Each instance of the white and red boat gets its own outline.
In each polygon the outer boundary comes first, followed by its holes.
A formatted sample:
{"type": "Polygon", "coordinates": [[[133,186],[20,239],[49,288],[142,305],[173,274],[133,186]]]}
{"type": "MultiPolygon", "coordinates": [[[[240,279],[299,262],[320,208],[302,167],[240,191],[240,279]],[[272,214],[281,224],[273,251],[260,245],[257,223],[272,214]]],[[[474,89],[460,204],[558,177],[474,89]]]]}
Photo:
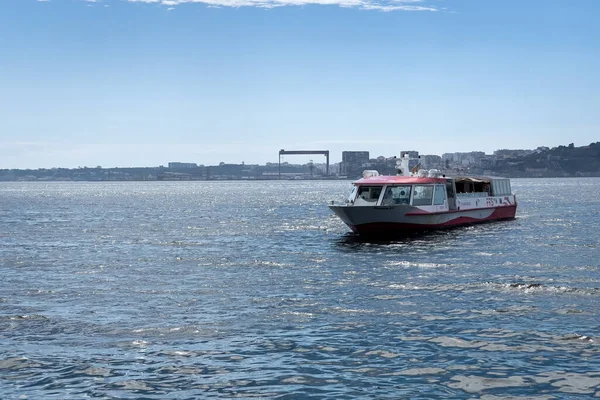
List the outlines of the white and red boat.
{"type": "Polygon", "coordinates": [[[447,177],[438,170],[425,170],[409,169],[410,158],[406,155],[397,162],[398,176],[383,176],[372,170],[363,171],[363,178],[354,182],[352,190],[344,204],[330,204],[330,209],[347,225],[356,233],[374,235],[404,233],[469,225],[494,221],[515,219],[517,205],[516,196],[511,193],[510,179],[499,177],[487,177],[463,176],[447,177]]]}

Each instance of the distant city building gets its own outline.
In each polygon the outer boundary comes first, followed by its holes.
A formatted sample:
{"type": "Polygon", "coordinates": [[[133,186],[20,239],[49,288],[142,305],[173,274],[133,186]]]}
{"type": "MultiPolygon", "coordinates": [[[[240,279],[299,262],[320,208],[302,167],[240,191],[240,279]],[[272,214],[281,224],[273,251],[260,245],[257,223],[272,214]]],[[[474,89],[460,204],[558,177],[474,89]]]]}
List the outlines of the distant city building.
{"type": "Polygon", "coordinates": [[[341,174],[348,176],[359,176],[363,170],[363,166],[369,162],[369,151],[343,151],[342,153],[341,174]]]}
{"type": "MultiPolygon", "coordinates": [[[[227,180],[296,179],[331,179],[333,174],[346,178],[357,179],[365,169],[374,169],[383,174],[396,175],[396,164],[400,156],[390,157],[382,156],[370,159],[368,151],[347,151],[342,153],[343,162],[330,166],[330,174],[326,174],[327,164],[316,164],[312,162],[301,165],[293,165],[286,162],[281,163],[251,164],[230,164],[222,162],[217,165],[199,165],[192,163],[170,162],[167,167],[126,167],[104,168],[100,167],[56,168],[41,168],[36,170],[0,169],[0,181],[123,181],[184,180],[188,181],[205,180],[227,180]]],[[[420,168],[428,169],[437,168],[448,174],[496,175],[500,176],[533,177],[600,176],[600,141],[587,146],[575,147],[574,143],[551,148],[544,146],[539,147],[534,150],[515,150],[501,149],[488,156],[483,152],[445,153],[440,157],[436,155],[423,155],[417,158],[419,152],[407,151],[412,159],[411,169],[420,162],[420,168]]]]}
{"type": "Polygon", "coordinates": [[[173,162],[169,162],[168,164],[168,168],[171,169],[191,169],[196,168],[199,166],[195,163],[191,163],[173,162]]]}
{"type": "Polygon", "coordinates": [[[497,157],[494,155],[485,155],[480,159],[479,164],[480,168],[490,168],[495,166],[496,165],[497,157]]]}
{"type": "Polygon", "coordinates": [[[487,156],[485,152],[477,151],[467,152],[445,153],[442,156],[442,162],[446,168],[467,168],[473,166],[478,166],[484,164],[488,165],[491,161],[487,158],[493,156],[487,156]]]}
{"type": "Polygon", "coordinates": [[[443,153],[441,157],[444,163],[454,163],[458,162],[460,153],[443,153]]]}
{"type": "Polygon", "coordinates": [[[411,150],[413,151],[401,151],[400,153],[400,157],[403,157],[408,154],[409,158],[413,158],[415,159],[419,158],[419,152],[417,151],[411,150]]]}
{"type": "Polygon", "coordinates": [[[426,169],[434,169],[434,168],[438,169],[443,167],[443,162],[441,157],[437,155],[422,155],[421,158],[422,167],[426,169]]]}
{"type": "Polygon", "coordinates": [[[340,175],[341,173],[341,162],[339,163],[335,163],[330,165],[329,171],[330,175],[340,175]]]}
{"type": "Polygon", "coordinates": [[[518,149],[514,150],[508,149],[502,149],[494,151],[494,155],[498,158],[512,158],[526,156],[533,153],[533,150],[528,150],[518,149]]]}
{"type": "MultiPolygon", "coordinates": [[[[369,159],[369,161],[363,164],[362,169],[359,173],[362,174],[362,170],[368,169],[377,170],[380,174],[387,175],[394,175],[397,173],[396,166],[396,162],[400,159],[396,156],[392,157],[378,156],[379,157],[369,159]]],[[[411,160],[416,162],[419,160],[411,160]]]]}

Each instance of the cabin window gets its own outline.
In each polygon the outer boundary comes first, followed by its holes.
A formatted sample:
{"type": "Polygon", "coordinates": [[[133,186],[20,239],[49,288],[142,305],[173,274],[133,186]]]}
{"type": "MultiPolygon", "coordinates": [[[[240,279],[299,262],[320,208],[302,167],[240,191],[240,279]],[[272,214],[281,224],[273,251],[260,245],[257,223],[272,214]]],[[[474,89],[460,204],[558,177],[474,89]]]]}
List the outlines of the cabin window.
{"type": "Polygon", "coordinates": [[[460,196],[463,197],[477,197],[488,196],[490,193],[490,182],[480,179],[461,178],[456,181],[456,187],[457,193],[462,194],[473,194],[470,196],[460,196]]]}
{"type": "Polygon", "coordinates": [[[455,192],[454,188],[453,183],[450,179],[446,183],[447,198],[451,199],[455,197],[455,192]]]}
{"type": "Polygon", "coordinates": [[[497,196],[508,195],[512,194],[511,193],[510,181],[507,179],[494,179],[492,182],[492,195],[497,196]]]}
{"type": "Polygon", "coordinates": [[[408,205],[410,203],[411,185],[405,186],[387,186],[384,196],[381,203],[382,206],[386,206],[404,204],[408,205]]]}
{"type": "Polygon", "coordinates": [[[434,196],[434,200],[433,204],[436,205],[443,205],[446,198],[445,193],[445,186],[443,185],[435,185],[434,196]]]}
{"type": "Polygon", "coordinates": [[[434,188],[432,185],[415,185],[414,187],[413,202],[413,206],[419,206],[432,205],[432,203],[434,188]]]}
{"type": "Polygon", "coordinates": [[[361,186],[358,188],[358,192],[354,205],[375,205],[379,198],[382,191],[383,186],[361,186]]]}
{"type": "Polygon", "coordinates": [[[346,203],[353,203],[355,199],[358,188],[357,186],[353,186],[353,187],[351,191],[346,200],[346,203]]]}

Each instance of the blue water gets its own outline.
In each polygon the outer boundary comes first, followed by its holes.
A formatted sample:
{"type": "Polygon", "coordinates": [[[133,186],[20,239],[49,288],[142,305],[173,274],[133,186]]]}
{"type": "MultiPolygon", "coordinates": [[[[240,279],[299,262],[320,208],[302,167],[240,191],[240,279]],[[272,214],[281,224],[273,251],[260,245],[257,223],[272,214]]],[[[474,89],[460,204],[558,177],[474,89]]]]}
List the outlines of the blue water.
{"type": "Polygon", "coordinates": [[[354,236],[326,207],[328,200],[344,198],[350,183],[317,181],[271,182],[0,183],[0,398],[119,399],[269,398],[475,399],[587,399],[600,396],[600,179],[513,180],[519,202],[518,219],[388,241],[367,241],[354,236]]]}

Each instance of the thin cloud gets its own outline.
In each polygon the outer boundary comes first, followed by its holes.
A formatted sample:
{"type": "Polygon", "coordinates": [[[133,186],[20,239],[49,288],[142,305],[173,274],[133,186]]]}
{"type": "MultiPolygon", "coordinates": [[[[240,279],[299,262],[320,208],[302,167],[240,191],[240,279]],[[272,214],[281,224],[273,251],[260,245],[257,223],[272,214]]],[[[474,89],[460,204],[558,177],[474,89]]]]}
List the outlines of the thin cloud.
{"type": "Polygon", "coordinates": [[[242,7],[272,8],[288,6],[327,5],[335,5],[347,8],[355,8],[367,10],[375,10],[388,12],[395,11],[428,11],[433,12],[441,9],[430,4],[425,0],[125,0],[132,3],[147,3],[165,5],[169,10],[178,5],[194,3],[204,4],[210,7],[231,7],[235,8],[242,7]]]}

